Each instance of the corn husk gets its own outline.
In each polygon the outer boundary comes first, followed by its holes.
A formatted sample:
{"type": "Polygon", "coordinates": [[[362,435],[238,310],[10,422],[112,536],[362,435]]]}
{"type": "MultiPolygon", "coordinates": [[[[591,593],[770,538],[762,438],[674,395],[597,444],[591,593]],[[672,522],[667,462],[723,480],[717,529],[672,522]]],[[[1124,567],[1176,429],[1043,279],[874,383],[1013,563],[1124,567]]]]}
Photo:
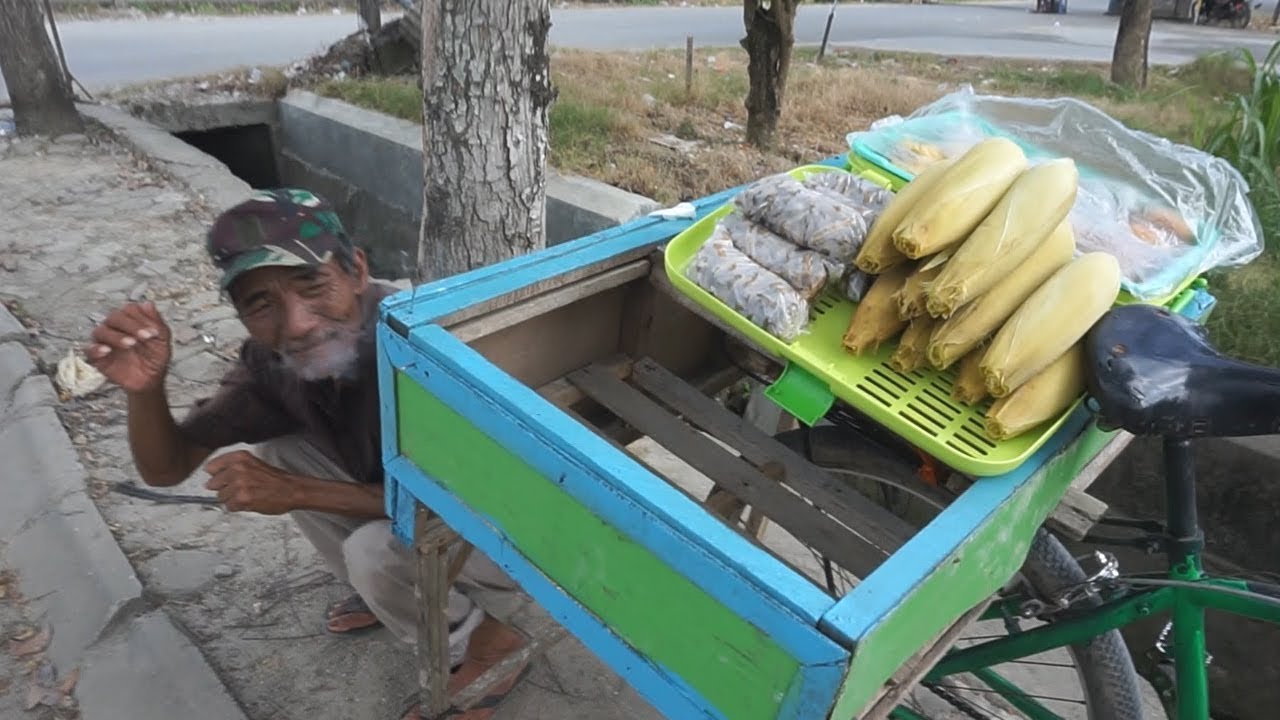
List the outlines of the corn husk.
{"type": "Polygon", "coordinates": [[[901,289],[910,273],[915,269],[915,263],[903,263],[895,266],[877,276],[856,307],[842,342],[846,349],[856,355],[877,349],[880,344],[897,336],[908,323],[899,317],[894,295],[901,289]]]}
{"type": "Polygon", "coordinates": [[[945,369],[993,335],[1031,294],[1058,270],[1071,261],[1075,247],[1074,236],[1069,220],[1064,220],[1033,252],[1024,262],[988,291],[962,307],[935,329],[927,353],[930,364],[937,369],[945,369]]]}
{"type": "Polygon", "coordinates": [[[982,402],[988,395],[980,365],[984,348],[980,347],[970,352],[961,359],[957,367],[956,378],[951,395],[953,399],[971,406],[975,406],[982,402]]]}
{"type": "Polygon", "coordinates": [[[1057,417],[1075,402],[1086,388],[1084,342],[1077,342],[1040,372],[1011,393],[992,404],[984,419],[984,429],[995,440],[1010,439],[1057,417]]]}
{"type": "Polygon", "coordinates": [[[857,268],[869,274],[879,274],[908,259],[894,245],[891,234],[919,199],[932,196],[932,189],[948,168],[954,163],[954,159],[935,161],[924,169],[898,191],[872,224],[854,263],[857,268]]]}
{"type": "Polygon", "coordinates": [[[908,258],[917,259],[932,255],[959,243],[971,234],[992,210],[1027,166],[1027,159],[1019,146],[1007,139],[998,137],[982,140],[960,156],[943,173],[929,193],[927,201],[915,203],[893,232],[893,245],[908,258]]]}
{"type": "Polygon", "coordinates": [[[1032,253],[1066,218],[1077,198],[1078,174],[1074,161],[1063,158],[1035,165],[1019,175],[993,210],[957,248],[943,271],[927,287],[927,311],[935,317],[948,318],[959,308],[993,287],[1018,268],[1032,253]]]}
{"type": "Polygon", "coordinates": [[[895,297],[898,304],[900,317],[905,320],[910,320],[926,312],[926,286],[941,274],[949,257],[950,252],[943,252],[938,255],[921,261],[918,267],[908,278],[904,286],[895,297]]]}
{"type": "Polygon", "coordinates": [[[935,321],[926,315],[921,315],[911,320],[899,341],[898,345],[889,360],[890,366],[902,374],[910,373],[926,365],[925,350],[935,321]]]}
{"type": "Polygon", "coordinates": [[[1089,330],[1113,305],[1120,288],[1121,273],[1118,261],[1110,253],[1095,252],[1083,254],[1057,271],[1021,305],[995,335],[981,363],[988,393],[995,398],[1005,397],[1043,370],[1086,334],[1089,330]]]}

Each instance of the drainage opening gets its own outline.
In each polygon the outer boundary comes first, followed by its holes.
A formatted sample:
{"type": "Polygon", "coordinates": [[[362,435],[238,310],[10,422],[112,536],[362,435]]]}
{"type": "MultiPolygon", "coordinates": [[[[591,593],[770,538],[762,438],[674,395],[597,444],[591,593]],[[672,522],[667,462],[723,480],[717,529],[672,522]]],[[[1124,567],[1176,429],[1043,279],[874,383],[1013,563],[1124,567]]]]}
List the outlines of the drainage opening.
{"type": "Polygon", "coordinates": [[[231,172],[255,189],[273,188],[281,185],[270,127],[265,124],[223,127],[206,130],[173,132],[174,136],[225,164],[231,172]]]}

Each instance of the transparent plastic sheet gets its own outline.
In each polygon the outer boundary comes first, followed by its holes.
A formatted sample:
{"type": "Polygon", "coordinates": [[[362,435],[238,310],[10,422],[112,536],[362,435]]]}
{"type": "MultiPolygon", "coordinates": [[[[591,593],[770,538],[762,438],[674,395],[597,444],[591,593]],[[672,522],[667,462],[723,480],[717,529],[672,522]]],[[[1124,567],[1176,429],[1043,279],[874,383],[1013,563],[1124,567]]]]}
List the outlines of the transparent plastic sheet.
{"type": "Polygon", "coordinates": [[[1071,98],[1039,99],[979,95],[967,86],[917,110],[906,118],[884,118],[867,131],[848,134],[849,144],[861,155],[872,154],[913,175],[932,161],[960,154],[983,138],[1000,135],[1020,143],[1032,163],[1066,155],[1074,159],[1080,172],[1079,194],[1069,217],[1076,234],[1077,252],[1104,251],[1115,255],[1121,264],[1125,290],[1140,300],[1171,295],[1184,280],[1210,269],[1245,264],[1262,253],[1263,237],[1258,217],[1248,199],[1248,186],[1242,175],[1226,161],[1199,150],[1130,128],[1090,105],[1071,98]]]}
{"type": "Polygon", "coordinates": [[[803,185],[808,188],[832,194],[853,207],[863,218],[869,228],[894,195],[891,191],[872,182],[851,173],[836,172],[814,173],[803,181],[803,185]]]}
{"type": "Polygon", "coordinates": [[[808,323],[809,305],[796,289],[776,274],[761,266],[735,247],[726,233],[718,229],[699,249],[685,271],[689,279],[761,328],[789,344],[801,335],[808,323]]]}
{"type": "Polygon", "coordinates": [[[842,265],[851,263],[867,234],[869,223],[848,203],[828,193],[808,188],[792,177],[782,174],[763,178],[743,189],[735,199],[736,206],[747,218],[800,246],[821,252],[842,265]]]}
{"type": "Polygon", "coordinates": [[[864,272],[855,268],[850,271],[845,277],[842,282],[841,289],[845,297],[856,303],[861,301],[863,296],[871,286],[873,278],[864,272]]]}
{"type": "Polygon", "coordinates": [[[807,300],[817,295],[826,285],[830,278],[841,276],[844,268],[821,253],[798,246],[763,227],[748,220],[738,212],[732,212],[719,222],[713,233],[726,233],[734,246],[761,266],[773,272],[785,280],[807,300]]]}

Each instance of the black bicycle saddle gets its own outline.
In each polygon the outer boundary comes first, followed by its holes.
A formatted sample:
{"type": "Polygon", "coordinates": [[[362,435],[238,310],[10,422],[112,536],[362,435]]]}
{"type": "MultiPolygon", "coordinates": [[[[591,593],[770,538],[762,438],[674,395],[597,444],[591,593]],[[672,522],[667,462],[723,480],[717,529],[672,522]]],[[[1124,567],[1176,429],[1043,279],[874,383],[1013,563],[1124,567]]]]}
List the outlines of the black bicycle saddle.
{"type": "Polygon", "coordinates": [[[1177,438],[1250,436],[1280,433],[1280,370],[1223,357],[1212,345],[1203,326],[1158,306],[1135,304],[1112,309],[1097,322],[1086,337],[1087,383],[1091,406],[1097,411],[1100,426],[1112,429],[1120,428],[1136,435],[1156,435],[1177,438]]]}

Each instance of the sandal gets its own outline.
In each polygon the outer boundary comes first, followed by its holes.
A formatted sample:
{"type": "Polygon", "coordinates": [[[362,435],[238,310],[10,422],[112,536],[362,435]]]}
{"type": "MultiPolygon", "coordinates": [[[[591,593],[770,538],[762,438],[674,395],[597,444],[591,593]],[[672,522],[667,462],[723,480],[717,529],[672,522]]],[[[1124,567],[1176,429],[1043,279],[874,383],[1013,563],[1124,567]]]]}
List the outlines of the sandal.
{"type": "Polygon", "coordinates": [[[441,715],[433,719],[421,714],[421,705],[416,692],[406,703],[404,709],[399,716],[399,720],[443,720],[447,719],[464,720],[490,720],[497,708],[531,672],[531,665],[526,663],[513,678],[496,686],[501,689],[492,692],[481,699],[466,710],[451,706],[441,715]]]}
{"type": "Polygon", "coordinates": [[[327,633],[335,635],[346,635],[371,630],[379,627],[383,624],[373,613],[363,599],[356,593],[328,607],[325,616],[327,633]]]}

